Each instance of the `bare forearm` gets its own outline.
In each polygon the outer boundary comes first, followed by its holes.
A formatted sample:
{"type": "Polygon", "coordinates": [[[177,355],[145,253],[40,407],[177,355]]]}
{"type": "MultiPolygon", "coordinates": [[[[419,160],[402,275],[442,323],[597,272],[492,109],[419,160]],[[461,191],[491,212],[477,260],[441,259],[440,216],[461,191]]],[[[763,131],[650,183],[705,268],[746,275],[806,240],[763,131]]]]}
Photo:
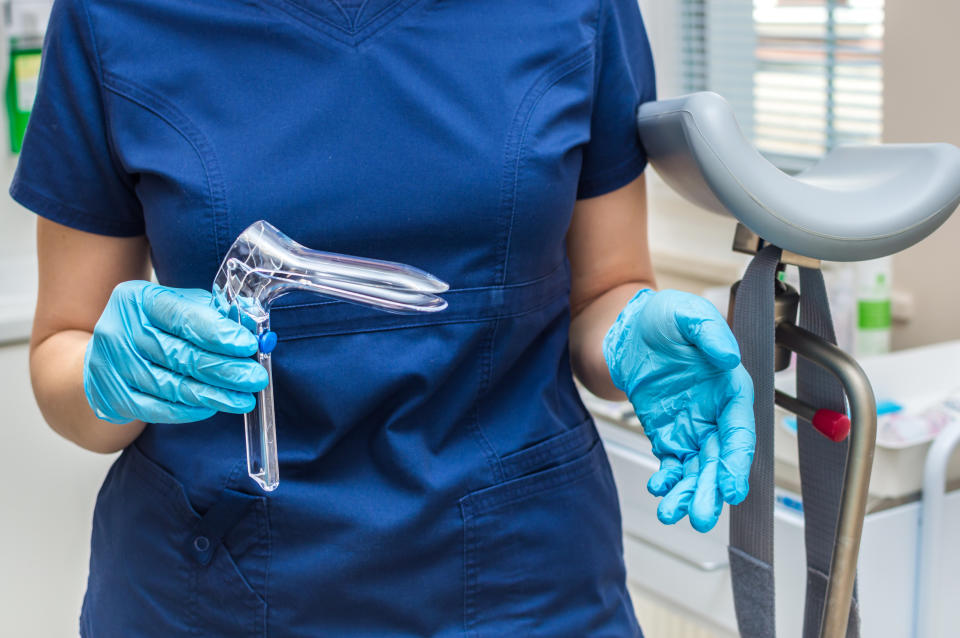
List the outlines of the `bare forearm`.
{"type": "Polygon", "coordinates": [[[655,287],[652,282],[639,281],[622,284],[610,289],[581,308],[575,310],[570,329],[571,360],[574,372],[579,380],[594,394],[605,399],[616,400],[626,399],[624,394],[614,386],[602,350],[603,339],[620,312],[631,298],[640,290],[655,287]]]}
{"type": "Polygon", "coordinates": [[[577,200],[567,239],[568,256],[571,264],[571,298],[572,318],[570,337],[572,366],[579,380],[594,394],[612,400],[625,398],[612,382],[602,351],[603,339],[628,301],[641,289],[655,287],[646,227],[646,194],[645,177],[641,175],[631,183],[615,191],[593,198],[577,200]]]}
{"type": "Polygon", "coordinates": [[[116,425],[97,418],[87,402],[83,387],[83,361],[85,350],[91,334],[81,330],[65,330],[51,335],[33,348],[31,355],[31,379],[37,402],[45,419],[52,429],[65,438],[88,450],[103,453],[115,452],[129,445],[143,430],[144,424],[138,421],[123,425],[116,425]]]}

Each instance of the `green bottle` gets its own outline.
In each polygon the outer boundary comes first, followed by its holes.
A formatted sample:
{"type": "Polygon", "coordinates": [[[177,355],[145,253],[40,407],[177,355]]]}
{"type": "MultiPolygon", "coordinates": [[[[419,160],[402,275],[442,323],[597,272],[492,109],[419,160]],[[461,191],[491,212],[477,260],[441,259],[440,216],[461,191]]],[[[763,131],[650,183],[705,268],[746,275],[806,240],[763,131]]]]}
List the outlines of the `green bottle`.
{"type": "Polygon", "coordinates": [[[855,338],[855,350],[857,355],[875,355],[889,352],[891,348],[892,308],[892,258],[887,257],[856,263],[858,281],[857,292],[857,330],[855,338]]]}
{"type": "Polygon", "coordinates": [[[41,55],[40,40],[35,37],[21,39],[10,39],[10,60],[6,90],[6,102],[9,128],[10,149],[15,153],[20,151],[37,88],[41,55]]]}

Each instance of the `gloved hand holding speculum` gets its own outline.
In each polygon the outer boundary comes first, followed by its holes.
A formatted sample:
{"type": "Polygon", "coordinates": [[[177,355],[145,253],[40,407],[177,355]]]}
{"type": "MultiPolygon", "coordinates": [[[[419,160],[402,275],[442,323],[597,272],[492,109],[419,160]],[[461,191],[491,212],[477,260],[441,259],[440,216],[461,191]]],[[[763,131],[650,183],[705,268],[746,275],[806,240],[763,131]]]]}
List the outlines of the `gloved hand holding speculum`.
{"type": "Polygon", "coordinates": [[[250,357],[257,352],[258,340],[250,330],[223,316],[211,306],[211,293],[202,290],[170,288],[143,281],[123,282],[115,288],[87,346],[83,369],[84,389],[89,404],[99,418],[118,424],[138,420],[157,423],[180,423],[204,420],[217,412],[246,413],[255,407],[255,394],[268,384],[268,372],[250,357]]]}
{"type": "Polygon", "coordinates": [[[693,527],[703,533],[715,527],[724,502],[736,505],[747,496],[749,474],[756,441],[753,407],[753,383],[740,361],[739,347],[729,327],[714,306],[701,297],[673,290],[658,291],[642,290],[627,304],[604,339],[603,350],[614,384],[627,394],[662,466],[649,480],[648,491],[661,498],[657,517],[665,524],[674,524],[688,514],[693,527]]]}

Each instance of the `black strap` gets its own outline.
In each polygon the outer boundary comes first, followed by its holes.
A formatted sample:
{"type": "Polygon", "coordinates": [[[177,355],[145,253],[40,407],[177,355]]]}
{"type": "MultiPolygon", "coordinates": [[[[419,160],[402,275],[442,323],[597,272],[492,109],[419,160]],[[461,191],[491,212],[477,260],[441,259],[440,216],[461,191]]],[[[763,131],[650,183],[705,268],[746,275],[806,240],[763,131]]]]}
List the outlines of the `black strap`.
{"type": "MultiPolygon", "coordinates": [[[[827,583],[835,540],[849,441],[836,443],[818,433],[808,421],[800,421],[798,429],[799,465],[803,506],[807,572],[807,586],[803,634],[804,638],[817,638],[819,634],[827,583]]],[[[818,269],[800,268],[801,294],[799,325],[835,345],[836,339],[822,272],[818,269]]],[[[817,365],[798,357],[797,366],[797,393],[799,399],[818,408],[845,413],[845,402],[841,385],[830,373],[817,365]]],[[[859,637],[859,620],[855,589],[848,625],[847,638],[859,637]]]]}
{"type": "MultiPolygon", "coordinates": [[[[736,614],[741,638],[776,638],[773,556],[774,544],[774,352],[775,342],[774,283],[781,250],[767,245],[755,256],[739,285],[734,307],[733,330],[740,344],[743,363],[754,381],[757,446],[750,478],[750,493],[742,504],[731,509],[729,554],[736,614]]],[[[803,636],[809,638],[818,637],[835,537],[848,447],[847,442],[835,443],[817,433],[809,422],[803,421],[798,428],[800,473],[804,509],[806,554],[808,574],[803,636]]],[[[800,326],[832,343],[836,343],[822,272],[817,269],[801,268],[801,289],[800,326]]],[[[799,358],[797,370],[797,398],[814,406],[842,412],[845,408],[841,385],[829,373],[813,363],[799,358]]],[[[855,593],[846,638],[859,638],[859,623],[855,593]]]]}
{"type": "Polygon", "coordinates": [[[731,509],[729,556],[737,620],[742,638],[775,638],[775,598],[773,565],[774,447],[774,281],[782,250],[772,245],[764,248],[754,257],[739,285],[734,306],[733,331],[740,345],[743,364],[753,380],[755,391],[754,410],[757,434],[757,445],[752,466],[748,497],[738,506],[731,509]]]}

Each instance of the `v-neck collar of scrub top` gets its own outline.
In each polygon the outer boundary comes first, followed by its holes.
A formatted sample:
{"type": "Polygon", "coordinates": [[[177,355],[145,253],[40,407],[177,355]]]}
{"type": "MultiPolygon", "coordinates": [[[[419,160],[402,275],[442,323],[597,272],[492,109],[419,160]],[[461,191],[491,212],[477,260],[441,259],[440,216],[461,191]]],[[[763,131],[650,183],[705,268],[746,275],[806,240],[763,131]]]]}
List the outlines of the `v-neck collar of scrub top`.
{"type": "Polygon", "coordinates": [[[337,0],[261,0],[265,4],[271,5],[310,27],[348,45],[356,46],[381,29],[387,26],[413,6],[426,0],[365,0],[359,4],[355,11],[351,11],[337,0]]]}

